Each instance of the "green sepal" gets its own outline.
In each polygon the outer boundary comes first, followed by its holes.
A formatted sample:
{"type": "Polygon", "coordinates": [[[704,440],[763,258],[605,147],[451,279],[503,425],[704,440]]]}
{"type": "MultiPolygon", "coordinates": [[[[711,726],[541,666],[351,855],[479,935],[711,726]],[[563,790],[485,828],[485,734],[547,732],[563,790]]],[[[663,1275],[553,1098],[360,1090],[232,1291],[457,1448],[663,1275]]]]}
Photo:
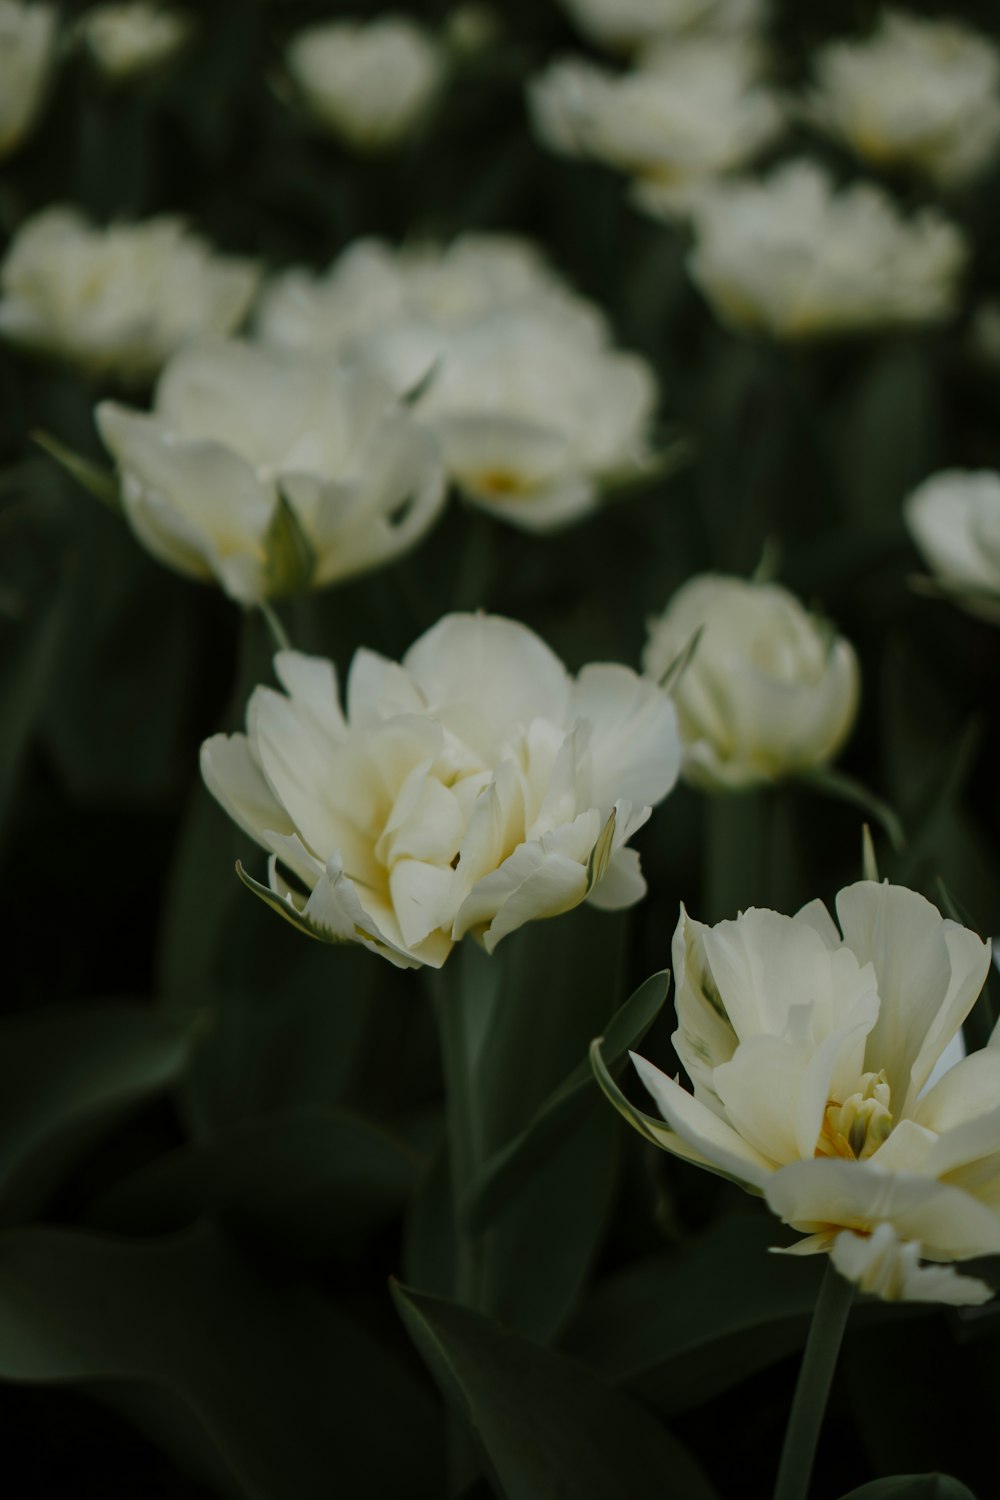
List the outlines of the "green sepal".
{"type": "Polygon", "coordinates": [[[587,878],[587,896],[603,877],[610,863],[613,851],[613,843],[617,816],[616,809],[612,810],[595,844],[588,859],[586,874],[587,878]]]}
{"type": "MultiPolygon", "coordinates": [[[[522,1132],[496,1152],[483,1165],[469,1185],[461,1206],[462,1222],[471,1234],[482,1233],[506,1204],[523,1181],[548,1160],[571,1131],[593,1097],[593,1072],[586,1057],[535,1113],[522,1132]]],[[[608,1026],[604,1041],[611,1067],[621,1062],[629,1049],[641,1041],[662,1009],[669,988],[670,971],[663,970],[647,979],[617,1011],[608,1026]]]]}
{"type": "Polygon", "coordinates": [[[660,678],[659,685],[668,695],[673,693],[690,665],[694,657],[706,627],[702,625],[697,628],[681,650],[671,661],[660,678]]]}
{"type": "Polygon", "coordinates": [[[266,558],[265,567],[266,592],[269,597],[283,597],[303,592],[312,585],[316,568],[316,555],[293,506],[279,486],[278,495],[264,545],[266,558]]]}
{"type": "Polygon", "coordinates": [[[122,509],[118,482],[112,471],[105,469],[79,454],[42,429],[36,429],[31,433],[32,440],[60,465],[80,486],[115,513],[120,513],[122,509]]]}
{"type": "Polygon", "coordinates": [[[268,886],[258,881],[248,874],[238,859],[235,868],[240,881],[256,896],[297,930],[301,933],[322,942],[331,943],[342,941],[320,927],[295,908],[290,901],[281,897],[268,886]]]}

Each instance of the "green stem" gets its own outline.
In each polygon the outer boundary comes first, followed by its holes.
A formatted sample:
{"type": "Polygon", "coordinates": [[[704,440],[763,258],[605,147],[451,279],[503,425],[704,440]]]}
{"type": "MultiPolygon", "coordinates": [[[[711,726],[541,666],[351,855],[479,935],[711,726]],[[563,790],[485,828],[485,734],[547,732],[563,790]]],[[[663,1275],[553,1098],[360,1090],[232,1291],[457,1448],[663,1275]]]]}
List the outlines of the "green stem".
{"type": "Polygon", "coordinates": [[[267,626],[276,651],[284,651],[292,649],[292,643],[276,609],[270,601],[262,600],[258,605],[259,610],[267,626]]]}
{"type": "Polygon", "coordinates": [[[751,906],[768,904],[767,877],[768,789],[755,787],[739,792],[705,794],[705,882],[704,905],[706,919],[713,922],[734,917],[751,906]]]}
{"type": "Polygon", "coordinates": [[[842,1277],[829,1260],[818,1297],[804,1353],[783,1447],[773,1500],[806,1500],[815,1456],[815,1451],[854,1290],[853,1284],[842,1277]]]}

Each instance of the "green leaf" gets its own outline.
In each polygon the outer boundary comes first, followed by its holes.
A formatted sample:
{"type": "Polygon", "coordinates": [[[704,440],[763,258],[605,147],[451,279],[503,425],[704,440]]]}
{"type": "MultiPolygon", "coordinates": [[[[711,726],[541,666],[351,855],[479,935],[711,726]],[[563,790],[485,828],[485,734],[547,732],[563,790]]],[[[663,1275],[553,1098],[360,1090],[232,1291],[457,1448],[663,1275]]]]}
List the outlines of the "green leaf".
{"type": "MultiPolygon", "coordinates": [[[[535,1113],[524,1130],[487,1160],[477,1173],[466,1194],[463,1209],[466,1225],[473,1232],[481,1232],[533,1172],[546,1162],[573,1129],[594,1098],[592,1069],[586,1057],[535,1113]]],[[[664,1005],[669,984],[669,973],[663,970],[641,985],[610,1020],[603,1043],[609,1066],[620,1063],[629,1049],[641,1041],[664,1005]]]]}
{"type": "Polygon", "coordinates": [[[114,512],[121,510],[118,481],[113,472],[94,463],[73,450],[52,435],[42,430],[35,430],[32,434],[33,441],[53,458],[81,487],[114,512]]]}
{"type": "Polygon", "coordinates": [[[477,1436],[504,1500],[537,1500],[543,1496],[572,1496],[577,1500],[671,1500],[709,1500],[715,1493],[694,1459],[652,1416],[583,1367],[459,1306],[393,1285],[393,1295],[404,1324],[446,1398],[477,1436]]]}
{"type": "Polygon", "coordinates": [[[899,1475],[875,1480],[849,1492],[840,1500],[977,1500],[972,1491],[958,1480],[950,1476],[939,1474],[899,1475]]]}
{"type": "Polygon", "coordinates": [[[796,779],[822,793],[857,807],[877,821],[882,827],[896,852],[904,848],[906,839],[901,820],[892,807],[884,800],[878,797],[860,782],[843,772],[831,767],[820,767],[800,774],[796,779]]]}
{"type": "Polygon", "coordinates": [[[803,1346],[816,1298],[823,1257],[802,1258],[771,1254],[769,1248],[784,1241],[788,1233],[770,1217],[742,1215],[725,1220],[675,1250],[636,1262],[599,1284],[562,1344],[613,1383],[624,1386],[668,1412],[684,1411],[709,1399],[803,1346]]]}
{"type": "Polygon", "coordinates": [[[429,1396],[396,1358],[334,1304],[301,1284],[259,1277],[223,1238],[204,1226],[194,1232],[158,1241],[128,1242],[53,1228],[14,1230],[0,1236],[0,1379],[22,1382],[122,1383],[165,1392],[174,1412],[179,1402],[196,1421],[246,1495],[258,1500],[329,1500],[330,1495],[413,1495],[435,1500],[444,1492],[437,1451],[437,1425],[429,1396]],[[391,1413],[391,1441],[386,1440],[386,1413],[391,1413]]]}
{"type": "Polygon", "coordinates": [[[282,597],[302,592],[310,587],[315,574],[316,558],[314,550],[293,506],[280,488],[265,542],[265,563],[266,591],[269,597],[282,597]]]}
{"type": "Polygon", "coordinates": [[[204,1212],[213,1212],[229,1227],[299,1255],[314,1257],[356,1247],[403,1208],[416,1182],[423,1158],[374,1123],[345,1111],[304,1111],[241,1122],[204,1141],[190,1144],[160,1157],[117,1184],[93,1206],[88,1219],[93,1226],[113,1232],[152,1234],[186,1226],[204,1212]]]}
{"type": "Polygon", "coordinates": [[[145,1099],[171,1085],[184,1069],[197,1022],[183,1015],[171,1016],[123,1006],[102,1005],[68,1010],[53,1009],[8,1016],[0,1024],[0,1224],[29,1216],[42,1206],[70,1168],[119,1118],[145,1099]]]}
{"type": "Polygon", "coordinates": [[[0,743],[4,747],[0,762],[0,830],[4,823],[17,780],[17,775],[47,692],[66,622],[66,599],[62,586],[64,575],[58,575],[53,596],[13,628],[11,641],[0,662],[0,743]]]}

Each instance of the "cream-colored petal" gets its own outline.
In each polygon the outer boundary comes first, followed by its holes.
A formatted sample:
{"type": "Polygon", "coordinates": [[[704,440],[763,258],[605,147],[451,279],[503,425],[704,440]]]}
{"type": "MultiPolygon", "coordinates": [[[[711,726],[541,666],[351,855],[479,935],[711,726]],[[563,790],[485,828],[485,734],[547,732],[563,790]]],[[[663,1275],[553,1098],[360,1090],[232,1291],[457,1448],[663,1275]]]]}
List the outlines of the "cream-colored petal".
{"type": "Polygon", "coordinates": [[[952,1305],[974,1305],[984,1303],[993,1296],[992,1288],[980,1280],[962,1275],[949,1268],[939,1266],[923,1267],[919,1265],[920,1246],[912,1241],[901,1240],[890,1225],[883,1223],[870,1235],[859,1235],[847,1230],[837,1235],[830,1252],[833,1263],[842,1276],[854,1283],[864,1292],[889,1300],[941,1302],[952,1305]]]}
{"type": "Polygon", "coordinates": [[[916,1102],[911,1118],[941,1135],[966,1121],[992,1111],[1000,1102],[1000,1049],[987,1047],[958,1062],[928,1091],[916,1102]]]}
{"type": "Polygon", "coordinates": [[[991,946],[968,929],[955,922],[945,919],[944,936],[951,967],[951,974],[947,992],[927,1031],[912,1067],[909,1087],[903,1107],[903,1113],[910,1113],[941,1055],[968,1015],[982,990],[991,962],[991,946]]]}
{"type": "Polygon", "coordinates": [[[207,788],[233,820],[253,839],[266,847],[264,836],[268,831],[291,836],[294,826],[287,813],[276,798],[251,754],[247,737],[242,734],[229,735],[216,734],[203,743],[200,754],[201,774],[207,788]]]}
{"type": "Polygon", "coordinates": [[[775,1164],[759,1152],[730,1125],[642,1057],[630,1052],[637,1072],[667,1124],[696,1151],[726,1175],[759,1189],[764,1188],[774,1171],[775,1164]]]}
{"type": "Polygon", "coordinates": [[[606,810],[618,799],[628,800],[637,806],[655,805],[673,788],[680,770],[681,750],[676,711],[668,695],[656,684],[621,665],[600,663],[584,667],[572,688],[568,713],[571,721],[583,720],[590,725],[589,742],[593,805],[606,810]]]}

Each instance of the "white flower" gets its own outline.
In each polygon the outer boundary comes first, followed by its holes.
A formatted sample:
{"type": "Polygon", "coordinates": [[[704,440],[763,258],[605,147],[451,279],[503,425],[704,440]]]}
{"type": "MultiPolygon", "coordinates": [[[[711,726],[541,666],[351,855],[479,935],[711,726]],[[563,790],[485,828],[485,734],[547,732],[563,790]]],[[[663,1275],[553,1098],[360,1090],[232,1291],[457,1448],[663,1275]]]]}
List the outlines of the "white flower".
{"type": "Polygon", "coordinates": [[[936,578],[967,610],[993,622],[1000,622],[1000,474],[993,471],[946,470],[925,479],[904,503],[904,518],[914,541],[936,578]]]}
{"type": "Polygon", "coordinates": [[[987,167],[1000,152],[1000,50],[993,41],[952,19],[930,19],[888,10],[871,36],[863,40],[833,42],[820,49],[815,58],[816,87],[809,99],[810,114],[824,130],[847,143],[859,156],[875,164],[910,168],[946,188],[963,183],[987,167]]]}
{"type": "Polygon", "coordinates": [[[87,11],[79,22],[80,34],[102,73],[111,80],[120,81],[154,70],[175,55],[190,37],[194,22],[190,15],[141,0],[131,0],[131,3],[101,4],[87,11]]]}
{"type": "Polygon", "coordinates": [[[53,206],[22,224],[0,268],[0,337],[102,374],[137,380],[154,374],[173,351],[194,338],[232,331],[244,317],[256,287],[260,270],[252,261],[216,255],[204,241],[187,231],[181,220],[163,217],[98,230],[71,208],[53,206]]]}
{"type": "Polygon", "coordinates": [[[382,371],[403,391],[408,390],[437,358],[451,333],[484,317],[544,307],[547,316],[560,316],[594,335],[605,335],[605,321],[599,309],[570,290],[531,241],[505,234],[466,234],[445,247],[422,243],[395,250],[384,241],[368,238],[353,242],[322,276],[301,268],[278,273],[267,282],[256,314],[256,332],[263,341],[291,347],[363,355],[366,341],[400,325],[424,327],[430,348],[416,370],[382,371]]]}
{"type": "Polygon", "coordinates": [[[436,518],[444,498],[444,476],[434,442],[371,372],[346,370],[335,358],[264,350],[234,341],[183,350],[168,363],[157,386],[153,414],[146,415],[106,401],[97,407],[98,429],[120,468],[122,503],[134,532],[155,556],[185,575],[217,581],[232,597],[246,603],[308,587],[319,587],[388,562],[413,545],[436,518]]]}
{"type": "Polygon", "coordinates": [[[306,931],[330,941],[358,941],[400,966],[442,965],[455,943],[470,932],[491,952],[502,938],[528,921],[564,912],[588,898],[607,909],[629,906],[645,892],[636,854],[624,845],[677,779],[679,751],[674,710],[665,693],[621,665],[588,665],[574,681],[544,643],[524,626],[498,617],[452,614],[417,640],[398,665],[364,649],[355,654],[341,711],[332,663],[286,651],[274,659],[285,694],[258,687],[248,706],[246,735],[212,737],[202,748],[202,772],[208,788],[240,826],[271,853],[269,902],[306,931]],[[279,860],[302,888],[290,887],[277,868],[279,860]]]}
{"type": "Polygon", "coordinates": [[[735,789],[771,781],[827,763],[837,752],[852,727],[858,704],[859,672],[854,648],[824,621],[806,611],[797,598],[781,586],[716,575],[700,575],[679,588],[663,615],[648,622],[649,635],[643,658],[644,671],[659,681],[693,644],[693,653],[672,689],[684,745],[685,779],[709,789],[735,789]]]}
{"type": "Polygon", "coordinates": [[[745,34],[762,25],[768,12],[767,0],[563,0],[575,20],[586,34],[598,43],[614,49],[629,49],[663,38],[671,38],[691,32],[721,35],[745,34]]]}
{"type": "MultiPolygon", "coordinates": [[[[438,435],[450,476],[470,500],[524,530],[543,531],[578,519],[600,504],[602,488],[651,470],[654,460],[646,438],[656,402],[656,382],[649,365],[639,357],[611,350],[599,341],[540,313],[500,314],[455,334],[441,353],[414,411],[438,435]]],[[[404,365],[410,329],[401,328],[387,342],[389,364],[404,365]]],[[[420,342],[418,329],[410,363],[416,365],[420,342]]]]}
{"type": "Polygon", "coordinates": [[[689,212],[706,183],[745,165],[779,134],[783,124],[782,112],[774,95],[755,80],[759,59],[752,48],[739,40],[701,39],[673,43],[649,53],[635,70],[617,76],[580,58],[556,62],[530,86],[529,98],[536,130],[546,145],[565,154],[601,160],[632,175],[637,204],[651,213],[669,217],[689,212]]]}
{"type": "Polygon", "coordinates": [[[351,247],[322,279],[297,270],[276,278],[262,298],[257,327],[264,342],[287,346],[338,349],[372,366],[399,394],[415,394],[414,413],[439,436],[451,476],[469,498],[524,529],[545,530],[581,516],[598,505],[603,485],[644,472],[652,464],[646,435],[656,400],[655,378],[645,361],[609,348],[609,333],[600,310],[570,291],[529,243],[509,236],[468,236],[443,249],[424,245],[395,253],[379,241],[364,240],[351,247]]]}
{"type": "Polygon", "coordinates": [[[38,113],[54,59],[57,15],[55,8],[44,4],[25,4],[18,0],[0,0],[0,159],[9,154],[28,133],[38,113]]]}
{"type": "Polygon", "coordinates": [[[415,22],[403,16],[384,15],[369,24],[346,20],[322,23],[296,34],[286,51],[286,64],[307,106],[320,121],[349,145],[362,150],[385,150],[407,135],[427,112],[444,80],[443,50],[431,35],[415,22]]]}
{"type": "Polygon", "coordinates": [[[990,1294],[983,1284],[945,1270],[921,1271],[917,1257],[945,1263],[1000,1251],[1000,1046],[993,1044],[959,1062],[928,1088],[932,1067],[975,1003],[989,968],[990,946],[911,890],[863,881],[837,895],[839,931],[821,902],[813,901],[792,918],[756,908],[709,928],[682,914],[672,942],[678,1024],[673,1044],[692,1082],[693,1094],[640,1057],[634,1062],[667,1126],[644,1114],[638,1123],[660,1145],[764,1195],[773,1212],[809,1238],[792,1247],[798,1254],[830,1250],[840,1271],[881,1296],[976,1302],[990,1294]]]}
{"type": "Polygon", "coordinates": [[[837,192],[823,168],[803,159],[784,165],[763,182],[719,183],[699,204],[695,216],[696,240],[688,269],[721,320],[736,328],[787,340],[944,320],[953,314],[959,277],[967,256],[965,239],[956,227],[929,209],[905,221],[889,197],[872,183],[856,183],[837,192]]]}

